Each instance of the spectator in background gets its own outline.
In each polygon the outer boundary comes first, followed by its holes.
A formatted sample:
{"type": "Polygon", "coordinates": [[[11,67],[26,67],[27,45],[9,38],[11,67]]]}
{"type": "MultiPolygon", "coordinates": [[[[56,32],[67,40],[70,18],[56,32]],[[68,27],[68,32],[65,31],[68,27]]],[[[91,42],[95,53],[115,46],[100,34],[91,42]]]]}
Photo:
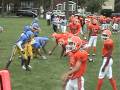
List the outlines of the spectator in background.
{"type": "Polygon", "coordinates": [[[69,23],[68,28],[69,28],[68,32],[71,33],[76,36],[79,36],[81,28],[81,26],[77,19],[74,19],[73,21],[69,23]]]}
{"type": "Polygon", "coordinates": [[[116,33],[119,32],[119,25],[117,21],[113,23],[112,30],[114,34],[116,31],[116,33]]]}
{"type": "Polygon", "coordinates": [[[54,32],[57,32],[58,20],[57,15],[55,15],[52,22],[52,25],[54,32]]]}
{"type": "Polygon", "coordinates": [[[51,16],[50,12],[47,12],[46,15],[47,25],[50,25],[51,20],[51,16]]]}
{"type": "Polygon", "coordinates": [[[65,17],[65,16],[62,15],[60,21],[60,26],[62,33],[65,33],[67,28],[67,21],[65,17]]]}

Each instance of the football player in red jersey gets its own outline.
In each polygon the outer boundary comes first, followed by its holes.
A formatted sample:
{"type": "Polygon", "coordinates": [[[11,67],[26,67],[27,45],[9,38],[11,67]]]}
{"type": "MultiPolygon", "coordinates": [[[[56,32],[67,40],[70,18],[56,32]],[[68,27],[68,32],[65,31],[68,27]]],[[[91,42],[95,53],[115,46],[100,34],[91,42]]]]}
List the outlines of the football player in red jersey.
{"type": "MultiPolygon", "coordinates": [[[[89,36],[88,49],[88,54],[90,52],[91,46],[93,48],[93,52],[92,56],[94,57],[96,54],[96,49],[97,39],[100,28],[100,26],[98,24],[96,19],[93,19],[92,22],[88,27],[89,32],[89,36]]],[[[90,61],[91,61],[91,60],[90,59],[90,61]]],[[[93,61],[93,60],[92,59],[92,61],[93,61]]]]}
{"type": "Polygon", "coordinates": [[[74,19],[74,21],[70,23],[69,22],[68,28],[69,26],[69,31],[67,32],[71,33],[76,36],[79,36],[81,27],[81,24],[77,22],[80,21],[78,19],[74,19]]]}
{"type": "Polygon", "coordinates": [[[56,43],[54,47],[53,45],[53,48],[49,51],[49,55],[52,55],[53,51],[55,50],[58,45],[60,45],[62,47],[62,51],[60,57],[60,58],[64,55],[65,47],[66,46],[68,37],[74,36],[73,35],[73,34],[66,32],[67,33],[56,34],[58,33],[53,33],[52,36],[55,40],[55,44],[56,43]]]}
{"type": "Polygon", "coordinates": [[[103,63],[100,69],[98,79],[97,89],[95,90],[101,90],[101,89],[103,82],[104,77],[107,76],[110,82],[113,89],[113,90],[117,90],[116,83],[114,79],[113,80],[112,69],[113,60],[112,57],[112,53],[114,48],[114,44],[112,39],[110,39],[111,33],[111,31],[110,30],[106,30],[102,32],[102,38],[104,41],[103,40],[104,45],[102,51],[103,63]]]}
{"type": "Polygon", "coordinates": [[[65,74],[64,73],[62,77],[63,83],[63,89],[66,90],[84,90],[84,80],[83,76],[86,70],[87,66],[88,55],[87,51],[83,50],[80,50],[80,48],[82,44],[82,40],[77,36],[74,36],[68,39],[68,44],[66,46],[66,52],[69,59],[69,69],[65,74]]]}

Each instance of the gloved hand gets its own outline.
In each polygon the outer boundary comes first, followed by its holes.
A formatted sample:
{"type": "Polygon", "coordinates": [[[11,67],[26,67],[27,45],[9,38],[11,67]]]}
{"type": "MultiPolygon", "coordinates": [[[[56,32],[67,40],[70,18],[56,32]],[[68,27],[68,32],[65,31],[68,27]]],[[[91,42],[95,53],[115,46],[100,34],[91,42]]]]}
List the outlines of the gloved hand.
{"type": "Polygon", "coordinates": [[[22,50],[21,49],[22,54],[24,54],[26,53],[22,50]]]}

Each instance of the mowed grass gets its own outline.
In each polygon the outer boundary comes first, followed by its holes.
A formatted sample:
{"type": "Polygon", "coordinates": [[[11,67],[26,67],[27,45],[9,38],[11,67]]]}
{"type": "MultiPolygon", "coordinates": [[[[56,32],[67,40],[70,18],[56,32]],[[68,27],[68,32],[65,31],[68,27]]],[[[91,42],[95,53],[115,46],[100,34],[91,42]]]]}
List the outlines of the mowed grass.
{"type": "MultiPolygon", "coordinates": [[[[22,69],[20,65],[20,60],[16,57],[12,63],[9,69],[11,77],[12,89],[13,90],[62,90],[61,85],[61,78],[62,74],[68,70],[68,61],[66,57],[63,57],[61,60],[59,57],[61,49],[58,46],[52,56],[47,56],[48,58],[48,60],[37,59],[33,59],[31,62],[31,66],[33,67],[31,72],[27,72],[23,70],[22,69]]],[[[11,54],[12,48],[12,47],[20,35],[23,29],[23,26],[31,23],[33,19],[29,18],[0,18],[0,25],[4,27],[5,31],[2,33],[0,33],[0,69],[2,70],[5,66],[6,62],[8,61],[11,54]]],[[[84,77],[85,79],[85,90],[95,90],[97,82],[97,78],[99,71],[99,69],[102,63],[101,53],[102,43],[102,42],[99,36],[97,48],[97,54],[96,61],[93,63],[89,63],[88,61],[88,65],[86,73],[84,77]]],[[[115,45],[115,47],[113,55],[114,64],[113,65],[113,75],[117,82],[117,84],[118,90],[120,90],[120,33],[112,35],[115,45]]],[[[40,25],[42,29],[41,33],[40,31],[40,36],[46,36],[50,37],[50,34],[54,31],[52,31],[51,27],[46,25],[46,21],[42,19],[40,19],[40,25]]],[[[106,78],[103,85],[102,90],[112,90],[111,86],[108,79],[106,78]]],[[[46,45],[47,50],[50,50],[54,44],[55,43],[51,40],[53,39],[49,39],[49,42],[47,46],[46,45]]]]}

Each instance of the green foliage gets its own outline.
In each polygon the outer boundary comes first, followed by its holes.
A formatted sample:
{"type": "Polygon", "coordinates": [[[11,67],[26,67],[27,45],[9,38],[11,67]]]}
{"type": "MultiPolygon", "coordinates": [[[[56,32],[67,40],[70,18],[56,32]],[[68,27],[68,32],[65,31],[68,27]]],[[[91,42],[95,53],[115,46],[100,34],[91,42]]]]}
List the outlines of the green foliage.
{"type": "Polygon", "coordinates": [[[101,14],[105,16],[110,17],[112,13],[112,10],[110,9],[103,9],[102,11],[101,9],[101,14]]]}
{"type": "Polygon", "coordinates": [[[95,12],[99,12],[100,9],[101,11],[102,5],[103,5],[105,1],[108,1],[106,0],[89,0],[87,3],[86,1],[87,11],[94,13],[95,12]]]}
{"type": "Polygon", "coordinates": [[[115,0],[115,12],[120,12],[120,0],[115,0]]]}

